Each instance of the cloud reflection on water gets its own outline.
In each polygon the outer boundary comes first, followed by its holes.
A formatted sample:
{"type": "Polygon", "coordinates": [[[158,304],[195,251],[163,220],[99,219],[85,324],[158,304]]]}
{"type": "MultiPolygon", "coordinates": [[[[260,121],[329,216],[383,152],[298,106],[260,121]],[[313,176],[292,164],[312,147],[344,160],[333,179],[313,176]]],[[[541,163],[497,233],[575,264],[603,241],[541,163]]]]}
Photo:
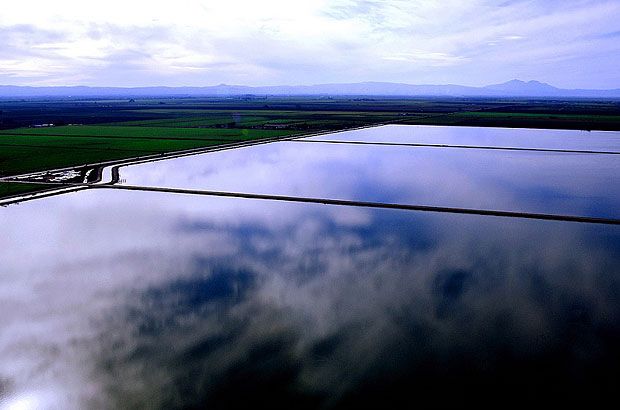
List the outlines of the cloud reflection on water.
{"type": "MultiPolygon", "coordinates": [[[[269,194],[468,208],[615,218],[620,218],[620,184],[616,183],[618,168],[618,155],[602,155],[535,152],[489,151],[484,150],[285,142],[269,144],[135,165],[121,168],[121,177],[133,185],[269,194]]],[[[358,138],[362,140],[381,139],[448,140],[457,138],[448,127],[387,126],[333,134],[334,139],[358,138]]],[[[548,130],[528,130],[537,133],[535,138],[520,129],[498,131],[499,141],[513,139],[512,145],[526,145],[536,139],[543,145],[555,146],[563,137],[577,145],[585,145],[586,139],[579,132],[568,131],[558,134],[548,130]]],[[[456,131],[468,143],[491,138],[489,133],[473,128],[470,132],[456,131]]],[[[592,136],[593,144],[614,145],[614,138],[600,133],[592,136]]],[[[616,138],[615,146],[620,153],[620,139],[616,138]]]]}
{"type": "Polygon", "coordinates": [[[35,391],[58,407],[148,407],[239,406],[269,403],[276,407],[291,406],[302,398],[308,406],[373,405],[385,399],[440,404],[506,395],[561,392],[567,400],[595,392],[602,398],[618,379],[613,358],[619,355],[620,233],[616,227],[475,217],[143,193],[83,192],[2,209],[0,213],[4,234],[0,239],[2,259],[0,362],[0,393],[5,400],[35,391]]]}

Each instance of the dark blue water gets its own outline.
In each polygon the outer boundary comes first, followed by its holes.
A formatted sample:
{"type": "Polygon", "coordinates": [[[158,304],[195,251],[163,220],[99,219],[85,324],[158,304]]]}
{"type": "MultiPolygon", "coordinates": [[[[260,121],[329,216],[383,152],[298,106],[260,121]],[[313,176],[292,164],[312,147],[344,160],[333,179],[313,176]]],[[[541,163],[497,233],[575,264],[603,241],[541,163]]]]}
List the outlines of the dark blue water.
{"type": "Polygon", "coordinates": [[[487,406],[591,404],[615,397],[619,380],[620,336],[620,228],[613,226],[284,203],[258,200],[223,199],[167,194],[94,190],[34,201],[0,209],[0,403],[28,408],[359,408],[487,406]]]}

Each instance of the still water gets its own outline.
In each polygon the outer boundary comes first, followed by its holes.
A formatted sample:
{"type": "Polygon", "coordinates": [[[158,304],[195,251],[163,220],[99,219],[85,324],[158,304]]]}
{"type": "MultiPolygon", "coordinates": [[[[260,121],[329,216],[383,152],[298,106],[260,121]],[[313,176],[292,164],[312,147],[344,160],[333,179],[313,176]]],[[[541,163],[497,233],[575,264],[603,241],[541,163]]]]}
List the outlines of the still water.
{"type": "Polygon", "coordinates": [[[620,152],[620,132],[599,131],[555,130],[478,127],[428,126],[391,125],[383,127],[370,128],[353,131],[346,131],[308,138],[313,140],[358,141],[387,143],[404,143],[439,144],[502,147],[533,148],[572,150],[586,150],[620,152]]]}
{"type": "MultiPolygon", "coordinates": [[[[465,149],[285,142],[269,144],[125,167],[119,171],[124,183],[132,185],[241,192],[393,203],[573,215],[620,219],[620,155],[604,155],[561,153],[496,151],[465,149]]],[[[399,136],[403,129],[416,127],[377,127],[376,128],[324,136],[330,139],[351,134],[356,141],[362,138],[399,136]]],[[[616,148],[620,153],[620,137],[616,137],[616,148]]],[[[422,127],[432,130],[439,127],[422,127]]]]}
{"type": "Polygon", "coordinates": [[[5,405],[28,403],[33,408],[224,408],[269,405],[273,408],[323,407],[372,407],[401,403],[439,406],[469,402],[479,403],[597,400],[611,396],[619,383],[620,325],[620,229],[613,226],[295,204],[256,200],[218,199],[167,194],[97,190],[80,192],[1,209],[0,356],[0,398],[5,405]]]}
{"type": "MultiPolygon", "coordinates": [[[[334,206],[100,189],[73,193],[0,208],[0,409],[201,408],[364,408],[486,406],[498,407],[601,403],[615,396],[620,380],[620,228],[616,226],[334,206]]],[[[122,168],[121,175],[129,183],[399,201],[435,201],[444,205],[514,206],[518,208],[618,216],[617,165],[602,156],[481,153],[380,147],[356,147],[288,142],[122,168]]]]}

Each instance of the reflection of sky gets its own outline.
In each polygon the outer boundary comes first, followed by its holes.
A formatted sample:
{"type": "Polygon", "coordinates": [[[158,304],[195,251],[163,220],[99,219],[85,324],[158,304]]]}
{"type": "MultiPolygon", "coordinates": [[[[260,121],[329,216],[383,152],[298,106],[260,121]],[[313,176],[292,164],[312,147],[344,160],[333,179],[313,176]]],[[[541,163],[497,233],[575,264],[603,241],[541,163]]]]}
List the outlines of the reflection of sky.
{"type": "MultiPolygon", "coordinates": [[[[602,155],[472,150],[385,146],[282,142],[265,145],[125,167],[121,169],[121,175],[130,185],[140,185],[330,198],[412,204],[620,218],[620,186],[617,182],[619,163],[616,155],[602,155]]],[[[398,140],[410,128],[415,136],[420,127],[382,127],[347,133],[334,134],[334,138],[351,135],[367,140],[378,138],[398,140]]],[[[543,141],[555,141],[558,134],[540,130],[536,133],[551,133],[543,141]]],[[[463,133],[465,139],[472,139],[471,132],[487,132],[477,129],[463,133]]],[[[512,141],[519,141],[526,134],[516,131],[512,141]]],[[[449,132],[442,139],[451,138],[449,132]]]]}
{"type": "Polygon", "coordinates": [[[442,401],[482,394],[517,394],[522,389],[539,389],[544,394],[558,388],[564,394],[606,394],[611,388],[620,329],[620,230],[607,226],[310,205],[132,192],[88,191],[1,208],[0,281],[0,397],[6,402],[21,400],[67,407],[188,407],[206,402],[231,407],[268,400],[284,408],[303,398],[308,405],[371,404],[383,393],[395,398],[442,401]]]}
{"type": "Polygon", "coordinates": [[[432,126],[389,125],[378,128],[372,128],[334,133],[327,135],[308,138],[314,140],[357,141],[403,143],[444,144],[455,145],[531,148],[605,151],[620,152],[620,132],[599,131],[555,130],[478,127],[432,126]]]}

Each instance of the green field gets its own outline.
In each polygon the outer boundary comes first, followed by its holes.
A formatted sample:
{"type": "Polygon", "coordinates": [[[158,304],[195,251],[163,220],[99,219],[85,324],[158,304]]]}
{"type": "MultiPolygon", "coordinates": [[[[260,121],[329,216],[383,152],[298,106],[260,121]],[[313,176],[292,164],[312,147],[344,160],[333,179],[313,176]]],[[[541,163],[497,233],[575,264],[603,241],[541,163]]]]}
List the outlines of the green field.
{"type": "Polygon", "coordinates": [[[290,129],[307,130],[339,129],[365,125],[370,123],[393,122],[402,118],[398,113],[390,112],[371,113],[349,112],[275,111],[269,110],[263,111],[247,110],[236,112],[213,110],[197,115],[198,111],[176,110],[168,110],[154,109],[154,110],[141,110],[142,113],[154,114],[152,113],[171,115],[179,117],[162,120],[151,120],[135,121],[107,124],[117,126],[183,128],[243,128],[266,129],[272,126],[282,126],[290,129]]]}
{"type": "Polygon", "coordinates": [[[49,186],[33,184],[7,183],[0,183],[0,198],[8,197],[30,193],[43,191],[50,188],[49,186]]]}
{"type": "Polygon", "coordinates": [[[46,136],[53,137],[64,137],[81,136],[91,138],[120,138],[134,139],[145,138],[157,140],[176,139],[187,139],[202,140],[211,138],[228,139],[249,139],[266,138],[280,136],[285,133],[277,130],[263,130],[242,128],[230,129],[206,128],[186,128],[180,127],[176,128],[162,127],[141,127],[121,126],[120,124],[115,126],[111,125],[81,126],[66,126],[43,128],[29,128],[0,131],[0,135],[46,136]]]}

